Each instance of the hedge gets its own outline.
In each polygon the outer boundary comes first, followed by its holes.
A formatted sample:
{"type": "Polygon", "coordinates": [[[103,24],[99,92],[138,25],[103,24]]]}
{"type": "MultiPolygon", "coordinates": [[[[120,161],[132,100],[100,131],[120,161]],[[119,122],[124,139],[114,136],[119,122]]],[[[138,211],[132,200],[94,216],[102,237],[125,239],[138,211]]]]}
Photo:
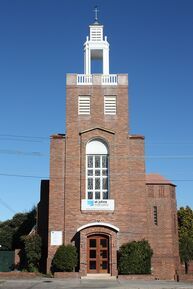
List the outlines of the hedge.
{"type": "Polygon", "coordinates": [[[151,258],[153,254],[153,252],[147,240],[143,240],[141,241],[133,241],[122,245],[118,253],[118,270],[119,274],[150,274],[151,272],[151,258]]]}
{"type": "Polygon", "coordinates": [[[63,245],[58,248],[56,252],[52,261],[52,267],[51,265],[52,271],[53,272],[72,272],[75,268],[77,266],[77,262],[78,258],[76,247],[73,246],[69,244],[70,245],[63,245]]]}

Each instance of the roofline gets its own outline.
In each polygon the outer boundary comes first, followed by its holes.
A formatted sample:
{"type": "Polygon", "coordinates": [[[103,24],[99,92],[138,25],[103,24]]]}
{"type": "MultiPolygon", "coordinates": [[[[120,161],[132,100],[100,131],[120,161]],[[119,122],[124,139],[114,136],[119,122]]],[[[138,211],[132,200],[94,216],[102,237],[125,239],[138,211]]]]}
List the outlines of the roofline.
{"type": "Polygon", "coordinates": [[[115,134],[115,132],[111,130],[106,129],[101,127],[95,127],[93,128],[92,128],[79,132],[79,135],[89,132],[94,130],[98,130],[96,129],[103,131],[113,134],[115,134]]]}
{"type": "Polygon", "coordinates": [[[64,134],[54,134],[49,137],[52,139],[61,139],[66,138],[66,135],[64,134]]]}

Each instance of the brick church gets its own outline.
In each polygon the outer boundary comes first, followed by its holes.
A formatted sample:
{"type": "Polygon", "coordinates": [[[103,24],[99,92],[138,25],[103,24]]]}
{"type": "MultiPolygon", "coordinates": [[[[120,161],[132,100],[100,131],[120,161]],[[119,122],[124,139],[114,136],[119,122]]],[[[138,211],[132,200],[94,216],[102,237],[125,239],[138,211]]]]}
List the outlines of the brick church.
{"type": "Polygon", "coordinates": [[[45,271],[49,272],[52,259],[58,247],[63,244],[72,244],[77,247],[79,258],[79,264],[78,269],[82,277],[91,274],[108,274],[112,276],[117,276],[117,252],[120,246],[128,241],[147,239],[153,249],[152,266],[152,273],[155,278],[164,279],[173,279],[179,264],[178,239],[175,185],[158,174],[146,175],[145,169],[144,146],[144,137],[140,135],[133,135],[129,134],[128,93],[128,74],[109,74],[109,45],[107,38],[103,36],[103,26],[98,22],[97,15],[93,24],[89,26],[89,33],[84,44],[84,74],[66,74],[66,134],[51,135],[50,158],[50,179],[41,182],[41,198],[38,208],[38,231],[42,238],[43,244],[43,255],[45,271]],[[102,60],[102,74],[92,74],[92,61],[96,59],[102,60]]]}

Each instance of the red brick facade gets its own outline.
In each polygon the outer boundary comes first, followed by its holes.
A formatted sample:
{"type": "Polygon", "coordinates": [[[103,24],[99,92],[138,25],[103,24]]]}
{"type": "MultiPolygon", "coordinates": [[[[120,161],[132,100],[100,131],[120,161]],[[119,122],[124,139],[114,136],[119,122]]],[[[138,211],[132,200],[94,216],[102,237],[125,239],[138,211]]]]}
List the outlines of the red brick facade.
{"type": "MultiPolygon", "coordinates": [[[[55,135],[51,136],[49,195],[46,199],[48,203],[48,226],[43,233],[42,228],[39,232],[45,240],[45,231],[47,234],[48,244],[45,248],[44,257],[47,253],[46,267],[49,272],[51,262],[58,245],[51,245],[51,233],[56,232],[62,232],[61,243],[68,244],[72,243],[77,246],[80,260],[79,271],[82,276],[87,275],[87,236],[103,234],[109,238],[109,273],[113,276],[117,275],[117,251],[122,244],[134,240],[148,239],[154,252],[152,262],[152,272],[156,279],[173,279],[178,269],[179,258],[178,245],[175,186],[158,175],[152,175],[146,178],[144,158],[144,137],[129,134],[128,115],[128,84],[127,75],[118,75],[118,85],[100,85],[101,75],[93,74],[93,85],[76,85],[77,75],[68,73],[66,91],[66,135],[55,135]],[[109,159],[109,189],[110,199],[114,200],[114,210],[81,210],[81,202],[86,196],[86,144],[93,139],[99,139],[107,144],[109,159]],[[112,96],[116,96],[117,111],[115,115],[104,115],[104,96],[112,96]],[[90,115],[78,115],[78,96],[90,96],[90,115]]],[[[42,226],[41,219],[38,223],[42,226]]]]}

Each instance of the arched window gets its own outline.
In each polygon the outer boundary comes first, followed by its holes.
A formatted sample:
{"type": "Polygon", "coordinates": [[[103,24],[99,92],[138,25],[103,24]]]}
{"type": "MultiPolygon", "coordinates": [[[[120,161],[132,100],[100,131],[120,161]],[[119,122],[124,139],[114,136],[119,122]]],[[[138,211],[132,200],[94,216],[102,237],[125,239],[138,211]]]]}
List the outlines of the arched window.
{"type": "Polygon", "coordinates": [[[109,180],[108,175],[108,149],[106,144],[102,141],[98,139],[96,139],[87,143],[86,148],[86,199],[100,200],[109,198],[108,185],[109,180]]]}

